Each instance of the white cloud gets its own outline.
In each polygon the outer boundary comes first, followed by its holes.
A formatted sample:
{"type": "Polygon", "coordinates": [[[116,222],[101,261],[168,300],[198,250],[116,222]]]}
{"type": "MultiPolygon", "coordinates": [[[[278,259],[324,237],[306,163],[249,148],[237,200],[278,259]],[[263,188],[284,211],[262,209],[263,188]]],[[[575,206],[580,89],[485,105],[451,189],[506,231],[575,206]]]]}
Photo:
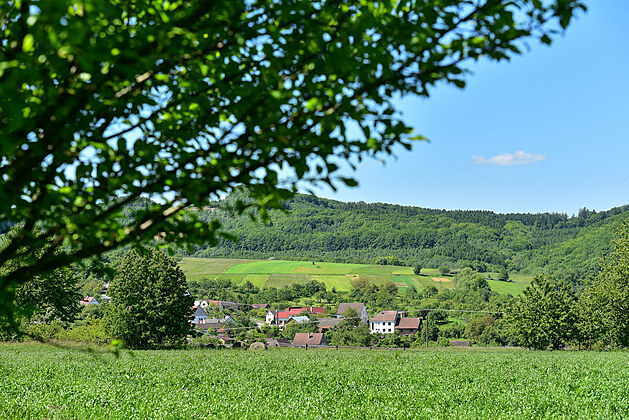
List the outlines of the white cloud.
{"type": "Polygon", "coordinates": [[[505,166],[522,165],[529,164],[545,160],[546,156],[542,154],[537,154],[527,153],[523,151],[517,151],[514,153],[505,153],[488,158],[481,156],[473,155],[473,163],[478,164],[483,164],[505,166]]]}

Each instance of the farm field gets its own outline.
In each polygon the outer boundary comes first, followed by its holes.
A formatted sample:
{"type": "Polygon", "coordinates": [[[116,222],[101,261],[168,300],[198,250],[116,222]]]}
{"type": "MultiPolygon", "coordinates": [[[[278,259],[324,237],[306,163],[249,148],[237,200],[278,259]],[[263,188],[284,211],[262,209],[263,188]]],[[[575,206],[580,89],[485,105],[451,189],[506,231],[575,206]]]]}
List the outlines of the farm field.
{"type": "Polygon", "coordinates": [[[207,277],[214,278],[218,275],[224,273],[229,268],[235,265],[251,261],[252,260],[222,259],[200,258],[184,258],[179,262],[180,266],[185,273],[188,280],[194,280],[200,278],[207,277]]]}
{"type": "MultiPolygon", "coordinates": [[[[510,281],[506,282],[495,280],[487,280],[492,290],[501,293],[514,295],[514,296],[522,292],[530,283],[533,278],[533,276],[524,275],[520,274],[510,274],[510,281]]],[[[484,273],[493,279],[497,278],[499,274],[497,273],[484,273]]]]}
{"type": "Polygon", "coordinates": [[[480,418],[522,419],[527,418],[578,418],[597,419],[622,418],[629,410],[629,371],[626,367],[627,352],[534,352],[512,349],[436,349],[412,351],[318,350],[289,349],[265,351],[215,350],[148,351],[122,352],[119,357],[74,351],[38,345],[4,344],[0,346],[0,411],[3,419],[71,419],[272,418],[288,419],[332,418],[425,419],[480,418]]]}
{"type": "MultiPolygon", "coordinates": [[[[257,287],[281,287],[295,283],[305,283],[311,280],[324,282],[328,290],[334,289],[340,292],[345,292],[351,290],[351,279],[361,278],[378,285],[390,280],[396,284],[403,295],[410,286],[414,286],[419,290],[432,285],[440,289],[452,289],[455,285],[454,276],[443,276],[433,269],[423,269],[420,276],[414,274],[411,267],[390,266],[359,264],[349,264],[303,261],[255,260],[240,260],[197,258],[183,258],[180,264],[188,280],[196,280],[204,278],[215,279],[227,279],[234,283],[239,283],[249,280],[257,287]]],[[[514,282],[502,282],[494,280],[488,280],[492,290],[513,295],[519,294],[530,282],[529,277],[520,277],[514,282]]],[[[497,274],[491,273],[494,278],[497,274]]]]}

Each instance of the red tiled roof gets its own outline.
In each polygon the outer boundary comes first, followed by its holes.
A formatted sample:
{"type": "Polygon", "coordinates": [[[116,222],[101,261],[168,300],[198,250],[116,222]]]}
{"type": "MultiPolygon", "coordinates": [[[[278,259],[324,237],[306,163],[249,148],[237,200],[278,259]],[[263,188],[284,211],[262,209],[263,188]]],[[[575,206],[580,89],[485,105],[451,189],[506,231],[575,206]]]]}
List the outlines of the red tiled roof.
{"type": "Polygon", "coordinates": [[[399,320],[399,324],[394,328],[397,329],[419,329],[421,323],[420,318],[402,318],[399,320]]]}
{"type": "Polygon", "coordinates": [[[95,298],[96,297],[86,297],[85,299],[80,302],[80,304],[85,305],[87,305],[91,303],[95,298]]]}
{"type": "Polygon", "coordinates": [[[281,320],[282,319],[289,319],[291,314],[288,312],[278,312],[277,314],[277,318],[281,320]]]}
{"type": "Polygon", "coordinates": [[[296,307],[289,307],[285,309],[285,312],[287,312],[291,315],[298,315],[303,312],[307,312],[311,314],[324,314],[326,310],[322,307],[306,307],[308,308],[300,307],[302,308],[296,307]]]}
{"type": "Polygon", "coordinates": [[[377,315],[370,319],[370,322],[392,322],[396,321],[397,315],[397,311],[382,311],[377,314],[377,315]]]}
{"type": "Polygon", "coordinates": [[[292,344],[296,346],[311,345],[321,345],[325,343],[325,337],[323,333],[297,333],[294,338],[292,344]]]}

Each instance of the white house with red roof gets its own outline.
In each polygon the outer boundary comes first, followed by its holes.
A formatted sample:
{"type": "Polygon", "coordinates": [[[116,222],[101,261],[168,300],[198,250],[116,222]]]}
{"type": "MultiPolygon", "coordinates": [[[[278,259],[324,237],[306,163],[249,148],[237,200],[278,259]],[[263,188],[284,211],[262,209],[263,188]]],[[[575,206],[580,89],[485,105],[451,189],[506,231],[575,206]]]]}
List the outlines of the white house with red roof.
{"type": "Polygon", "coordinates": [[[382,311],[369,320],[370,333],[381,333],[386,334],[395,332],[395,327],[400,317],[398,311],[382,311]]]}
{"type": "Polygon", "coordinates": [[[268,325],[276,325],[282,330],[290,319],[297,317],[304,313],[308,313],[309,315],[318,314],[324,314],[326,310],[322,307],[289,307],[282,311],[272,310],[268,311],[265,320],[268,325]]]}
{"type": "Polygon", "coordinates": [[[403,318],[399,312],[395,311],[382,311],[369,320],[370,332],[373,333],[380,333],[384,334],[397,333],[401,335],[408,335],[413,334],[419,331],[421,326],[421,320],[418,318],[403,318]]]}

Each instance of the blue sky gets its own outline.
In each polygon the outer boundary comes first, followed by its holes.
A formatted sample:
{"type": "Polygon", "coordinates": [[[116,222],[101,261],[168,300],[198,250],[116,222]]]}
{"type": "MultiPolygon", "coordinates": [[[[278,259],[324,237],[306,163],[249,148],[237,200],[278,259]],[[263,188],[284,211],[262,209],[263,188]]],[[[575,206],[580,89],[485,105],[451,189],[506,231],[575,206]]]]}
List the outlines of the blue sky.
{"type": "Polygon", "coordinates": [[[589,1],[589,13],[580,15],[564,36],[558,37],[550,48],[531,41],[531,50],[509,62],[497,63],[484,62],[471,65],[472,73],[464,90],[443,86],[436,88],[429,99],[407,97],[398,102],[405,120],[430,139],[431,143],[418,143],[410,153],[399,149],[396,159],[390,157],[385,165],[373,161],[363,162],[354,176],[361,185],[357,188],[340,188],[337,193],[322,189],[318,195],[343,201],[384,202],[432,208],[457,209],[484,209],[499,212],[564,212],[570,215],[585,207],[601,211],[629,202],[629,24],[625,21],[629,15],[629,1],[589,1]]]}

